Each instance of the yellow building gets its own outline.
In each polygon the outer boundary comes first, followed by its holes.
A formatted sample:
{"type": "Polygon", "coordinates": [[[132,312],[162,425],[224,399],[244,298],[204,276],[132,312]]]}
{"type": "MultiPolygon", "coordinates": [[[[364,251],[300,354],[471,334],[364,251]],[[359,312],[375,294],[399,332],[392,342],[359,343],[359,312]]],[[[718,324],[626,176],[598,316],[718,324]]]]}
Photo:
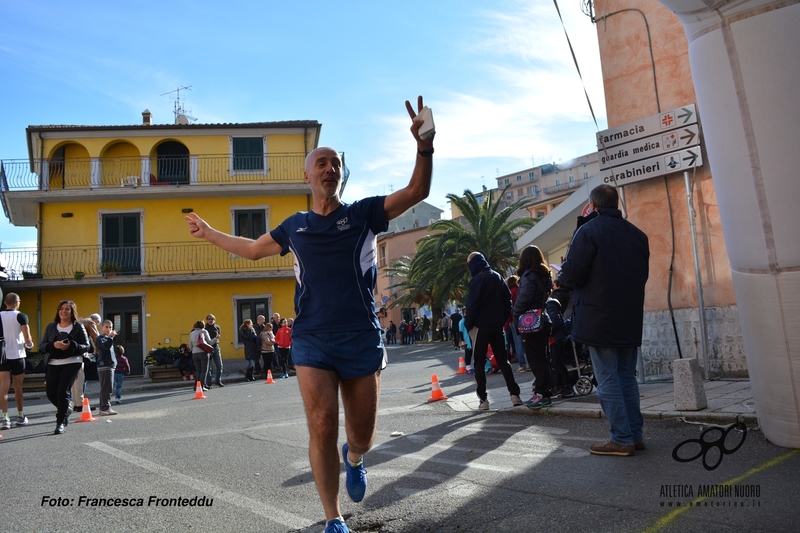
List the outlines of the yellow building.
{"type": "Polygon", "coordinates": [[[304,156],[318,146],[321,125],[315,120],[233,124],[188,124],[179,115],[175,124],[153,125],[149,111],[144,111],[142,126],[31,126],[27,128],[28,160],[3,161],[0,189],[4,211],[13,225],[38,227],[38,243],[34,250],[2,250],[10,276],[2,285],[3,291],[21,294],[22,310],[30,317],[32,334],[40,339],[47,323],[53,320],[60,300],[74,300],[82,317],[96,312],[113,321],[135,374],[143,374],[145,353],[160,346],[176,346],[187,341],[193,323],[212,312],[221,328],[222,358],[243,358],[236,332],[243,319],[275,313],[293,317],[294,277],[292,256],[273,257],[254,262],[240,258],[190,236],[184,217],[194,211],[217,229],[253,239],[272,229],[293,212],[310,209],[310,189],[303,181],[304,156]]]}

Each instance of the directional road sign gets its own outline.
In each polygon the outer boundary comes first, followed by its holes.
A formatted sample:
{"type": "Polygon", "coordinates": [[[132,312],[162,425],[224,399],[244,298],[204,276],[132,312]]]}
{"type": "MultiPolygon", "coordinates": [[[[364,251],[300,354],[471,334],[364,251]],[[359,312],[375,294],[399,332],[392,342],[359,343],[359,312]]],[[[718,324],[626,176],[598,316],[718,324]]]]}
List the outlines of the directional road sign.
{"type": "Polygon", "coordinates": [[[697,123],[697,113],[694,104],[689,104],[684,106],[665,112],[643,118],[635,121],[602,131],[597,133],[597,146],[602,155],[603,149],[607,150],[612,147],[682,127],[697,123]]]}
{"type": "Polygon", "coordinates": [[[631,142],[602,150],[598,153],[600,162],[600,169],[604,170],[613,167],[618,167],[625,164],[700,144],[699,126],[695,124],[689,126],[644,138],[631,142]]]}
{"type": "Polygon", "coordinates": [[[620,166],[616,166],[611,169],[601,170],[603,182],[610,185],[623,186],[636,182],[673,173],[682,170],[702,166],[703,162],[700,146],[698,146],[620,166]]]}

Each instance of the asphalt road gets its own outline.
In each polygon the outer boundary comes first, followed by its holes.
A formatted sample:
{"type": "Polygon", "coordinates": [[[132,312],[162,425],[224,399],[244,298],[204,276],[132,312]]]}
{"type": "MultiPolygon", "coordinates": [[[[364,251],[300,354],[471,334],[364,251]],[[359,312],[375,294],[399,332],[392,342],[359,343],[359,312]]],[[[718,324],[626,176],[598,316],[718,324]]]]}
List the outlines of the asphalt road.
{"type": "MultiPolygon", "coordinates": [[[[534,415],[526,410],[473,413],[456,413],[443,402],[428,404],[431,374],[436,373],[446,395],[464,393],[475,388],[470,376],[454,375],[460,353],[443,344],[390,347],[390,366],[384,373],[376,446],[365,459],[370,485],[363,503],[350,503],[342,487],[343,512],[353,532],[402,532],[665,531],[798,531],[800,495],[800,453],[771,445],[755,427],[749,427],[743,446],[710,472],[698,460],[681,464],[672,458],[672,449],[683,440],[697,438],[705,427],[678,421],[646,421],[647,450],[631,458],[590,456],[588,445],[605,439],[608,427],[604,420],[534,415]]],[[[206,400],[192,400],[193,392],[187,387],[125,393],[119,415],[81,424],[71,422],[64,436],[53,436],[54,410],[44,398],[25,402],[31,426],[4,431],[0,451],[3,514],[0,531],[180,532],[203,531],[322,532],[322,515],[307,459],[307,430],[295,378],[274,383],[236,383],[232,377],[225,388],[208,391],[206,400]],[[100,505],[100,498],[112,499],[113,505],[100,505]]],[[[742,433],[731,432],[726,444],[731,448],[742,433]]],[[[489,376],[489,387],[500,386],[501,376],[489,376]]],[[[533,379],[530,373],[518,375],[521,382],[533,379]]]]}

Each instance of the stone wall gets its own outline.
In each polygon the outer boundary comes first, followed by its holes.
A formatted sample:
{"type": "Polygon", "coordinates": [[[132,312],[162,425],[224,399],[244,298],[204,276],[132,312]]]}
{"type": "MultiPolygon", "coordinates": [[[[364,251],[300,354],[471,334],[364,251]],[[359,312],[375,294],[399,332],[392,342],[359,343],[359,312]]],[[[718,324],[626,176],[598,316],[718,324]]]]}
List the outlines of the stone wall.
{"type": "MultiPolygon", "coordinates": [[[[736,305],[721,307],[709,307],[705,308],[709,342],[710,378],[749,378],[742,335],[739,323],[738,310],[736,305]]],[[[669,310],[645,312],[642,351],[646,380],[672,378],[672,360],[678,359],[678,351],[669,310]]],[[[705,369],[702,351],[698,309],[675,309],[675,319],[683,358],[697,357],[700,369],[705,369]]]]}

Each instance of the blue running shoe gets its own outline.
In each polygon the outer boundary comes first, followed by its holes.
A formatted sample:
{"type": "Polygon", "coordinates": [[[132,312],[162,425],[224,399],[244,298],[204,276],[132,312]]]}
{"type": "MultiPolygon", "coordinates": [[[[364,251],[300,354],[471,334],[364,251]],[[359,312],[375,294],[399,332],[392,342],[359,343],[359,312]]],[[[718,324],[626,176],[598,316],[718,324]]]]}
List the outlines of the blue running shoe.
{"type": "Polygon", "coordinates": [[[341,519],[338,518],[330,520],[326,524],[326,528],[324,533],[350,533],[350,531],[345,523],[341,519]]]}
{"type": "Polygon", "coordinates": [[[363,458],[357,466],[351,466],[347,458],[348,452],[348,446],[346,442],[342,445],[342,455],[344,460],[346,471],[346,487],[348,494],[352,501],[357,502],[362,501],[365,495],[367,485],[366,470],[364,469],[363,458]]]}

